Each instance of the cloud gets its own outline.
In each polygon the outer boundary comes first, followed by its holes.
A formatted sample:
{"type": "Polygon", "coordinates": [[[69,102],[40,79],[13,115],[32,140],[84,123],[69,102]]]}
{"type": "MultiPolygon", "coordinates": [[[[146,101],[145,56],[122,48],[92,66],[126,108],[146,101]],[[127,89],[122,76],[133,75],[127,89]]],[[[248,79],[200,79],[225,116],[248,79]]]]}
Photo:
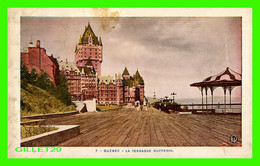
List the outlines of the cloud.
{"type": "Polygon", "coordinates": [[[103,21],[108,18],[87,18],[22,18],[21,25],[21,47],[28,45],[31,34],[34,38],[41,39],[48,53],[54,53],[54,56],[58,56],[64,59],[74,60],[74,49],[79,37],[84,31],[84,27],[90,22],[92,28],[97,36],[102,36],[104,55],[104,59],[102,65],[102,75],[113,75],[118,71],[122,72],[126,65],[132,75],[138,69],[145,81],[145,95],[152,96],[154,91],[161,97],[170,94],[172,90],[178,91],[178,97],[200,97],[197,89],[189,86],[191,83],[203,80],[206,77],[220,72],[228,66],[234,70],[240,72],[241,70],[241,18],[237,17],[153,17],[121,17],[116,20],[103,21]],[[108,23],[107,29],[101,28],[107,21],[108,23]],[[227,37],[227,50],[226,49],[225,37],[227,37]]]}

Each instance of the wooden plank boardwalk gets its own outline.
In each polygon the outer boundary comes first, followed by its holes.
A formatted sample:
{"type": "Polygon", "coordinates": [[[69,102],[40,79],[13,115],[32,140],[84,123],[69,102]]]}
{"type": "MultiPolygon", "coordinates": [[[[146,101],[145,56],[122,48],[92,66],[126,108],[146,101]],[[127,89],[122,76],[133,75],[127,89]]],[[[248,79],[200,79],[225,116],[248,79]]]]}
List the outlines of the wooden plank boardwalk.
{"type": "Polygon", "coordinates": [[[201,115],[187,114],[183,115],[179,114],[168,114],[159,111],[153,108],[148,108],[148,111],[138,111],[135,109],[125,109],[123,108],[118,110],[114,110],[92,113],[85,113],[64,117],[47,119],[46,124],[69,125],[80,125],[80,135],[62,143],[58,146],[67,146],[72,147],[72,146],[95,147],[125,147],[162,146],[166,147],[179,146],[242,146],[241,133],[241,115],[201,115]],[[230,140],[231,135],[236,135],[238,139],[237,143],[232,143],[230,140]]]}

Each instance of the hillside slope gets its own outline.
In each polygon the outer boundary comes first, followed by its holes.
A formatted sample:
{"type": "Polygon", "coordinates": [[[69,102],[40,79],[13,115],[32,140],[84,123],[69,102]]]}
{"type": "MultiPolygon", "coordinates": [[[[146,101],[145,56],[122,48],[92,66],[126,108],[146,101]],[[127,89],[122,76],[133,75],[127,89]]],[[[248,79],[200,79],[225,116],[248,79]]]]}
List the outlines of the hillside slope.
{"type": "Polygon", "coordinates": [[[21,87],[21,116],[37,115],[42,114],[57,113],[66,112],[70,112],[75,111],[75,106],[73,105],[67,106],[59,100],[47,92],[33,85],[29,84],[28,85],[25,89],[21,87]]]}

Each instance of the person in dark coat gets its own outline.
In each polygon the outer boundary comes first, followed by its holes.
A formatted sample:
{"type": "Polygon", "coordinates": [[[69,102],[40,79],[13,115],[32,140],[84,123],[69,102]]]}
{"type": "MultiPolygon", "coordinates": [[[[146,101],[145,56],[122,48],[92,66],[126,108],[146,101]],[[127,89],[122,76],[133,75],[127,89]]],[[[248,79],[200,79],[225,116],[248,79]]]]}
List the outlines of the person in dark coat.
{"type": "Polygon", "coordinates": [[[83,113],[88,112],[86,103],[83,103],[84,106],[83,107],[80,112],[83,113]]]}

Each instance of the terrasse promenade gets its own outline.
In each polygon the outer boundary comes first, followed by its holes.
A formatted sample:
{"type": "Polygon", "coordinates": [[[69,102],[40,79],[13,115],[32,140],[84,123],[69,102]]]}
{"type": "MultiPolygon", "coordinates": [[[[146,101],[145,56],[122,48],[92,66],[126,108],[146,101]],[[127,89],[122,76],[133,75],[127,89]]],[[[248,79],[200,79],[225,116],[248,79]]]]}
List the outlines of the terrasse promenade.
{"type": "Polygon", "coordinates": [[[47,119],[46,124],[67,125],[80,125],[80,135],[60,144],[59,146],[76,146],[93,147],[97,146],[102,147],[125,147],[148,146],[163,146],[167,147],[176,146],[241,146],[241,115],[200,115],[190,114],[186,115],[176,114],[168,114],[159,111],[153,108],[148,108],[148,111],[138,111],[135,109],[125,109],[123,108],[118,110],[114,110],[92,113],[86,113],[57,118],[47,119]],[[236,135],[238,139],[237,143],[232,143],[230,140],[231,135],[236,135]]]}

